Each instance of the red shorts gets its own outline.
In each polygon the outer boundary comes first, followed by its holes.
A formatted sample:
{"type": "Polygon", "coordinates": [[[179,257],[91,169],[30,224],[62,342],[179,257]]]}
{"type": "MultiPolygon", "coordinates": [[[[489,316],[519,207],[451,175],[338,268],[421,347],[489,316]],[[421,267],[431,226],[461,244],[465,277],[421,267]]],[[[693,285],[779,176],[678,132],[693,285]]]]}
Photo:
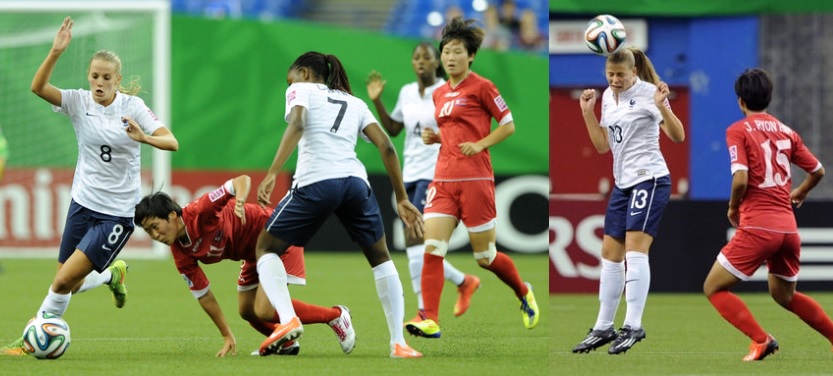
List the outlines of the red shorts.
{"type": "MultiPolygon", "coordinates": [[[[304,247],[290,246],[284,254],[280,257],[285,267],[287,274],[287,282],[290,284],[305,285],[305,278],[304,247]]],[[[241,270],[238,279],[238,291],[244,291],[256,288],[259,283],[258,273],[256,267],[257,263],[253,260],[244,260],[241,266],[241,270]]]]}
{"type": "Polygon", "coordinates": [[[483,231],[493,228],[496,216],[495,199],[495,186],[493,180],[470,180],[468,181],[435,181],[431,183],[426,194],[426,202],[424,210],[425,218],[444,216],[451,216],[463,221],[465,226],[471,230],[481,227],[483,231]]]}
{"type": "Polygon", "coordinates": [[[787,281],[796,281],[799,268],[800,247],[801,243],[798,233],[784,233],[758,229],[748,229],[740,228],[735,234],[718,256],[718,262],[732,274],[742,280],[749,280],[752,276],[763,263],[767,264],[768,272],[787,281]]]}

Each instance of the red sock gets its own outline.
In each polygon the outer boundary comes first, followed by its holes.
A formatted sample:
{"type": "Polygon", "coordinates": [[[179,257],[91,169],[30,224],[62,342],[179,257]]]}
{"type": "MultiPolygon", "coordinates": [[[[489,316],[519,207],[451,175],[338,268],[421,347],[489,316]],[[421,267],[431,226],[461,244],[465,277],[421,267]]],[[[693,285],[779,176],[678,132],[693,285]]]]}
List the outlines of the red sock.
{"type": "Polygon", "coordinates": [[[497,252],[496,256],[490,265],[484,268],[491,271],[496,275],[507,285],[512,288],[519,299],[524,297],[528,292],[528,288],[521,279],[514,263],[510,257],[503,253],[497,252]]]}
{"type": "Polygon", "coordinates": [[[328,323],[341,315],[341,310],[337,307],[324,307],[306,303],[292,298],[292,302],[295,312],[302,324],[323,323],[328,323]]]}
{"type": "Polygon", "coordinates": [[[425,253],[421,281],[421,286],[424,306],[425,318],[434,320],[435,322],[439,322],[438,318],[439,312],[439,306],[444,280],[444,274],[443,257],[425,253]]]}
{"type": "Polygon", "coordinates": [[[794,313],[810,326],[828,339],[833,344],[833,323],[829,317],[824,311],[822,307],[812,298],[802,293],[796,292],[792,299],[788,309],[794,313]]]}
{"type": "Polygon", "coordinates": [[[757,322],[748,308],[739,297],[728,291],[720,291],[708,297],[711,303],[717,310],[723,318],[757,343],[763,343],[768,339],[767,334],[757,322]]]}
{"type": "Polygon", "coordinates": [[[254,321],[249,321],[249,324],[256,330],[267,337],[271,335],[275,328],[276,324],[260,320],[256,320],[254,321]]]}

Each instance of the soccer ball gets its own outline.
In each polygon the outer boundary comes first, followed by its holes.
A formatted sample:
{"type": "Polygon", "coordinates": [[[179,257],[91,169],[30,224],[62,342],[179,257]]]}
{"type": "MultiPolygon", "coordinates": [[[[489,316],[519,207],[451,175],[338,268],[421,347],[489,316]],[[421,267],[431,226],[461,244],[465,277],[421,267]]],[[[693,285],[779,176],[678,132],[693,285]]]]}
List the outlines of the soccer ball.
{"type": "Polygon", "coordinates": [[[599,15],[588,22],[585,31],[585,42],[588,48],[595,53],[604,56],[614,53],[624,46],[626,38],[625,28],[621,21],[612,15],[599,15]]]}
{"type": "Polygon", "coordinates": [[[62,318],[48,314],[44,314],[44,318],[39,316],[31,320],[26,326],[23,333],[24,350],[28,353],[39,359],[56,359],[63,355],[69,346],[70,342],[70,330],[68,325],[62,318]]]}

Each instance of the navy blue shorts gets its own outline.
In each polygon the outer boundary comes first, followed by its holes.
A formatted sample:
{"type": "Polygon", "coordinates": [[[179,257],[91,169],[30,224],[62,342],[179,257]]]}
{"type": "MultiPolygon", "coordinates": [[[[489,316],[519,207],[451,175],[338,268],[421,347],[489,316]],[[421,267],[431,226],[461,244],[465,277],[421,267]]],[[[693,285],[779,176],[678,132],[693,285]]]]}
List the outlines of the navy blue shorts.
{"type": "Polygon", "coordinates": [[[626,231],[640,231],[656,237],[660,220],[670,197],[671,185],[670,177],[666,176],[647,180],[625,189],[615,187],[610,197],[605,216],[604,227],[604,234],[620,239],[624,239],[626,231]]]}
{"type": "Polygon", "coordinates": [[[385,235],[380,209],[372,190],[364,180],[356,177],[347,177],[325,180],[298,188],[292,188],[275,209],[267,222],[266,230],[275,237],[296,246],[305,246],[331,214],[335,214],[354,242],[363,247],[373,245],[385,235]]]}
{"type": "Polygon", "coordinates": [[[97,272],[103,272],[117,256],[127,242],[134,230],[133,218],[112,216],[101,213],[85,208],[72,199],[68,212],[61,242],[58,261],[62,264],[66,262],[76,249],[81,250],[94,265],[97,272]]]}
{"type": "Polygon", "coordinates": [[[426,201],[426,192],[431,181],[423,179],[424,180],[419,180],[405,183],[405,188],[410,202],[421,212],[423,212],[426,201]]]}

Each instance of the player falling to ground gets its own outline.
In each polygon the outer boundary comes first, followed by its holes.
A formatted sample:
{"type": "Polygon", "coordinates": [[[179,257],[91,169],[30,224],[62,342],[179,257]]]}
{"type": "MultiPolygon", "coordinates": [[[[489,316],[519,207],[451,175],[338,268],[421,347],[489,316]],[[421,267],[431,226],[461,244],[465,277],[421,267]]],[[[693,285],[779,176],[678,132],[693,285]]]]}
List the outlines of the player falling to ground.
{"type": "Polygon", "coordinates": [[[704,293],[723,318],[754,341],[743,361],[761,360],[779,349],[778,342],[759,325],[750,311],[740,298],[730,292],[730,288],[741,281],[749,280],[758,268],[765,262],[768,268],[769,293],[777,303],[792,312],[833,343],[833,323],[818,303],[810,297],[796,291],[797,278],[799,270],[800,240],[792,206],[801,207],[808,194],[824,176],[824,168],[804,144],[797,133],[766,112],[771,99],[773,86],[768,74],[760,69],[747,69],[735,81],[735,92],[744,118],[731,125],[725,133],[731,161],[732,182],[731,193],[727,215],[730,223],[737,228],[736,233],[719,254],[704,283],[704,293]],[[791,191],[791,163],[810,173],[799,186],[791,191]]]}
{"type": "Polygon", "coordinates": [[[263,205],[269,204],[276,176],[294,150],[298,147],[298,160],[291,190],[277,206],[257,241],[257,269],[263,289],[281,318],[281,323],[261,347],[261,353],[273,351],[286,341],[296,339],[303,331],[290,300],[285,267],[279,257],[292,245],[305,246],[329,216],[335,214],[355,242],[359,245],[372,268],[379,300],[382,304],[390,335],[390,356],[394,358],[411,358],[423,356],[406,344],[403,334],[404,302],[402,286],[388,250],[379,206],[367,179],[365,167],[357,158],[354,150],[359,136],[371,142],[377,147],[392,184],[396,199],[398,215],[415,237],[422,236],[422,215],[410,202],[403,184],[397,153],[389,138],[378,124],[366,104],[352,95],[346,73],[338,57],[309,51],[297,59],[288,69],[285,119],[288,123],[273,162],[258,190],[258,200],[263,205]]]}
{"type": "Polygon", "coordinates": [[[583,341],[573,348],[574,353],[588,352],[611,342],[608,354],[621,354],[646,337],[642,319],[650,284],[649,249],[657,234],[660,220],[670,196],[670,175],[659,145],[660,129],[674,142],[682,142],[685,137],[682,123],[672,112],[667,99],[669,92],[668,85],[660,80],[647,56],[641,50],[630,47],[609,55],[606,60],[605,71],[609,86],[602,95],[601,120],[597,120],[595,113],[596,93],[594,89],[585,89],[580,98],[580,105],[587,130],[593,144],[599,153],[612,152],[615,184],[605,214],[599,293],[600,307],[596,322],[583,341]],[[617,334],[614,327],[614,318],[624,289],[627,306],[624,323],[617,334]]]}
{"type": "MultiPolygon", "coordinates": [[[[381,98],[386,82],[378,72],[374,71],[369,75],[367,85],[368,95],[375,106],[383,127],[393,138],[405,130],[403,178],[409,199],[421,212],[424,208],[427,188],[433,178],[440,145],[426,145],[421,138],[422,129],[430,128],[438,131],[434,114],[433,92],[445,83],[446,73],[440,61],[439,52],[433,45],[427,42],[422,42],[415,47],[410,61],[418,80],[401,87],[396,104],[392,112],[388,113],[381,98]]],[[[424,306],[421,288],[421,278],[425,248],[423,239],[411,236],[406,230],[405,241],[411,279],[414,292],[417,296],[418,310],[416,317],[412,321],[420,321],[424,319],[424,306]]],[[[444,260],[444,278],[458,287],[458,298],[454,308],[454,315],[459,316],[465,313],[469,308],[471,296],[480,286],[479,278],[473,275],[467,275],[456,268],[448,261],[444,260]]]]}
{"type": "MultiPolygon", "coordinates": [[[[178,271],[186,281],[193,295],[218,328],[224,340],[223,347],[215,354],[220,357],[230,354],[236,354],[236,340],[214,295],[210,289],[210,283],[198,262],[211,264],[226,260],[243,261],[237,281],[239,314],[256,330],[266,336],[271,335],[280,319],[258,285],[255,248],[258,237],[273,209],[245,203],[250,190],[251,178],[244,174],[228,181],[214,191],[204,194],[191,203],[182,208],[165,193],[158,192],[144,197],[136,207],[134,222],[140,226],[155,240],[169,245],[178,271]]],[[[344,353],[351,353],[355,344],[355,332],[352,325],[349,310],[343,306],[328,308],[293,300],[292,304],[303,324],[326,323],[334,330],[344,353]]],[[[287,267],[288,283],[298,285],[306,285],[303,247],[290,247],[281,257],[287,267]]],[[[288,341],[276,352],[281,355],[297,355],[300,349],[298,341],[288,341]]]]}
{"type": "MultiPolygon", "coordinates": [[[[155,116],[139,97],[133,96],[141,89],[134,80],[125,89],[121,84],[121,61],[114,52],[102,50],[92,55],[87,74],[90,90],[62,90],[49,83],[50,76],[60,56],[70,44],[73,21],[66,16],[54,39],[52,48],[34,76],[30,90],[54,106],[54,111],[67,115],[72,122],[78,142],[78,158],[71,190],[72,200],[68,211],[58,258],[58,269],[46,297],[37,312],[39,316],[63,316],[72,295],[102,285],[108,285],[113,293],[116,306],[120,308],[125,304],[127,291],[123,281],[128,267],[123,261],[115,259],[134,230],[133,220],[134,206],[142,197],[140,171],[140,147],[143,142],[158,149],[176,151],[179,145],[173,135],[155,116]]],[[[22,354],[22,338],[3,349],[6,354],[22,354]]]]}
{"type": "Polygon", "coordinates": [[[514,133],[515,128],[511,112],[493,83],[471,71],[470,67],[484,38],[484,30],[474,25],[475,21],[455,17],[444,27],[440,46],[442,63],[450,77],[449,81],[436,89],[433,94],[439,133],[428,127],[422,129],[422,141],[427,144],[441,144],[433,181],[428,188],[425,210],[425,249],[421,283],[425,307],[425,319],[408,322],[405,327],[411,334],[431,338],[439,338],[441,334],[439,323],[439,306],[444,278],[444,261],[451,235],[461,219],[467,228],[474,257],[479,266],[492,272],[512,289],[519,300],[524,326],[529,329],[537,325],[540,315],[530,284],[523,282],[511,258],[496,250],[496,217],[494,177],[488,148],[498,144],[514,133]],[[492,131],[492,117],[498,121],[499,126],[492,131]]]}

